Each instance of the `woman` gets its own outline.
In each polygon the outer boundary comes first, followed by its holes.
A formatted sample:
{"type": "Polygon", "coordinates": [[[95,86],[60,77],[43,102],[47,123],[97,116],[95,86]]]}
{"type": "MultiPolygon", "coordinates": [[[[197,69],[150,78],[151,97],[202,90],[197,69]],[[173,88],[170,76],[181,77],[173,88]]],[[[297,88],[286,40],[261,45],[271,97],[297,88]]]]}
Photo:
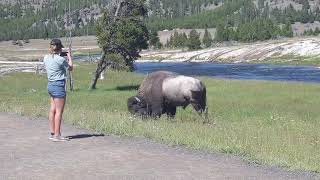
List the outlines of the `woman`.
{"type": "Polygon", "coordinates": [[[62,51],[63,45],[59,39],[52,39],[49,50],[51,54],[44,56],[44,64],[47,72],[48,82],[48,92],[50,96],[51,104],[49,115],[49,126],[51,134],[49,139],[56,142],[59,141],[67,141],[70,140],[66,137],[61,136],[61,122],[65,104],[66,98],[66,87],[67,69],[72,72],[73,65],[70,48],[67,53],[67,58],[60,56],[62,51]]]}

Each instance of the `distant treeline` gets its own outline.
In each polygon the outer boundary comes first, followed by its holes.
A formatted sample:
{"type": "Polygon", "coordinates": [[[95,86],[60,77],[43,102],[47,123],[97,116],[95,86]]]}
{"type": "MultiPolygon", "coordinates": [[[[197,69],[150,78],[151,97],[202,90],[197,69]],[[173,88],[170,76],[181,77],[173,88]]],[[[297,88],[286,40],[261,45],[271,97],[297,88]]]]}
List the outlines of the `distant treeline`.
{"type": "Polygon", "coordinates": [[[11,40],[37,38],[49,38],[65,36],[68,32],[68,29],[72,29],[72,36],[91,34],[95,34],[94,19],[95,14],[90,13],[92,9],[103,9],[109,2],[102,0],[61,0],[50,3],[44,4],[40,8],[38,4],[32,4],[25,0],[26,1],[19,1],[14,5],[0,5],[0,24],[1,22],[0,31],[0,40],[11,40]],[[81,12],[79,11],[87,9],[88,11],[81,12]],[[70,14],[68,14],[69,10],[69,3],[70,5],[70,14]]]}
{"type": "Polygon", "coordinates": [[[210,34],[206,28],[204,37],[202,43],[200,39],[200,35],[196,30],[192,30],[187,36],[185,33],[179,33],[176,31],[172,34],[170,38],[167,42],[165,46],[165,47],[170,48],[187,48],[190,50],[196,50],[202,48],[201,44],[202,45],[203,43],[203,46],[207,47],[211,46],[212,40],[212,38],[210,34]]]}
{"type": "Polygon", "coordinates": [[[200,13],[204,11],[213,7],[216,7],[224,1],[225,0],[149,0],[149,9],[151,13],[151,15],[155,17],[166,18],[174,18],[188,16],[200,13]]]}
{"type": "MultiPolygon", "coordinates": [[[[180,28],[192,29],[193,28],[217,28],[217,32],[215,36],[215,41],[226,41],[230,40],[241,41],[251,41],[264,40],[281,37],[292,37],[293,35],[291,24],[295,22],[307,23],[308,22],[320,21],[320,13],[319,6],[312,10],[310,10],[309,0],[299,0],[298,3],[302,4],[302,10],[296,10],[291,4],[282,10],[277,8],[271,9],[268,3],[264,0],[258,0],[258,6],[255,5],[252,0],[225,0],[223,5],[211,11],[204,11],[193,15],[173,18],[169,17],[153,16],[149,18],[149,22],[148,24],[150,29],[160,30],[180,28]]],[[[309,32],[310,30],[304,34],[317,34],[317,32],[313,33],[309,32]]]]}
{"type": "MultiPolygon", "coordinates": [[[[241,41],[250,41],[263,40],[281,37],[289,37],[294,36],[290,25],[295,22],[307,23],[308,22],[320,21],[320,11],[319,6],[312,10],[308,0],[295,0],[302,5],[302,10],[297,10],[291,5],[282,9],[274,8],[272,10],[266,0],[258,0],[257,5],[251,0],[149,0],[149,17],[146,21],[149,29],[153,32],[166,29],[185,28],[189,29],[206,28],[218,28],[214,40],[219,41],[226,41],[230,40],[241,41]]],[[[72,36],[91,35],[95,35],[95,20],[101,10],[107,6],[110,1],[100,0],[66,0],[48,1],[40,7],[40,4],[31,4],[29,0],[20,0],[16,5],[0,5],[0,41],[5,40],[11,40],[37,38],[49,38],[65,36],[71,28],[72,36]],[[71,14],[68,14],[69,8],[69,2],[71,14]]],[[[309,31],[304,34],[309,35],[319,34],[317,31],[313,32],[309,31]]]]}
{"type": "Polygon", "coordinates": [[[288,22],[292,23],[297,22],[305,23],[309,22],[320,21],[320,10],[318,6],[314,9],[310,9],[310,5],[308,0],[297,0],[302,6],[302,10],[296,10],[291,4],[287,7],[282,10],[278,8],[271,9],[269,5],[266,0],[258,0],[258,6],[255,5],[252,0],[223,0],[224,4],[216,9],[209,11],[203,11],[191,15],[179,16],[173,16],[171,17],[154,14],[149,18],[149,27],[160,30],[168,29],[183,28],[191,29],[192,28],[204,28],[208,27],[213,28],[217,27],[222,24],[226,24],[230,26],[236,27],[243,23],[254,20],[261,17],[271,19],[274,23],[279,24],[279,23],[284,24],[288,22]]]}

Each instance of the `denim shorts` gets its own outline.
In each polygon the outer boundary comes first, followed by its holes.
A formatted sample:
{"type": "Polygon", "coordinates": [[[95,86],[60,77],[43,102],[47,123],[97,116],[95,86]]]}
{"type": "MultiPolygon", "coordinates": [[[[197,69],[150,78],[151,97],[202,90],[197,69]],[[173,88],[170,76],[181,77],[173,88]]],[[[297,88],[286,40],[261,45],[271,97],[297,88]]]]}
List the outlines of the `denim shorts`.
{"type": "Polygon", "coordinates": [[[56,98],[65,98],[66,96],[66,81],[64,80],[59,80],[55,81],[49,81],[48,84],[48,92],[51,97],[56,98]]]}

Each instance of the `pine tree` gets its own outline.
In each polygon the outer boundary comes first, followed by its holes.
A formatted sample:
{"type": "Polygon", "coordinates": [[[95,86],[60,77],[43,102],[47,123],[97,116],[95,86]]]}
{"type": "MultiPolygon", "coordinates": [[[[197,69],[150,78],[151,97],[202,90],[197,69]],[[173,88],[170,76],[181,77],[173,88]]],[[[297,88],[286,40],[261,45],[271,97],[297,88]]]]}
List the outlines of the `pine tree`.
{"type": "Polygon", "coordinates": [[[319,27],[316,27],[314,31],[314,35],[316,36],[320,34],[320,30],[319,27]]]}
{"type": "Polygon", "coordinates": [[[205,31],[203,39],[203,43],[205,46],[206,47],[210,47],[212,44],[212,37],[210,33],[209,33],[207,29],[205,29],[205,31]]]}
{"type": "Polygon", "coordinates": [[[281,34],[286,37],[293,37],[293,33],[292,26],[290,22],[287,22],[283,28],[282,29],[282,33],[281,34]]]}
{"type": "Polygon", "coordinates": [[[174,49],[175,48],[179,47],[179,33],[176,31],[174,31],[174,33],[172,37],[171,45],[174,49]]]}
{"type": "Polygon", "coordinates": [[[216,30],[215,39],[215,41],[220,42],[224,41],[228,41],[229,39],[229,33],[228,29],[224,26],[223,25],[219,25],[216,30]]]}
{"type": "Polygon", "coordinates": [[[303,23],[306,23],[311,21],[311,16],[309,12],[309,8],[308,4],[306,5],[304,4],[303,8],[302,6],[301,14],[300,19],[301,17],[300,21],[303,23]]]}
{"type": "Polygon", "coordinates": [[[180,41],[180,45],[182,46],[179,46],[183,48],[188,46],[188,39],[187,35],[183,32],[184,33],[180,33],[179,37],[180,41]]]}
{"type": "Polygon", "coordinates": [[[160,41],[157,31],[151,31],[149,34],[149,40],[150,38],[149,43],[150,47],[157,48],[155,49],[160,49],[162,47],[162,43],[161,45],[160,41]]]}
{"type": "Polygon", "coordinates": [[[189,50],[194,50],[201,49],[201,44],[200,37],[199,33],[195,30],[194,29],[190,31],[188,45],[189,50]]]}
{"type": "Polygon", "coordinates": [[[140,57],[139,53],[144,49],[148,48],[149,32],[144,22],[144,19],[147,15],[147,10],[144,4],[146,0],[122,0],[110,8],[112,10],[105,11],[98,21],[97,26],[97,36],[99,45],[102,49],[103,52],[101,58],[98,63],[92,82],[89,89],[95,89],[97,81],[100,76],[101,72],[104,71],[107,66],[117,66],[121,65],[126,67],[130,70],[134,70],[133,64],[136,59],[140,57]]]}

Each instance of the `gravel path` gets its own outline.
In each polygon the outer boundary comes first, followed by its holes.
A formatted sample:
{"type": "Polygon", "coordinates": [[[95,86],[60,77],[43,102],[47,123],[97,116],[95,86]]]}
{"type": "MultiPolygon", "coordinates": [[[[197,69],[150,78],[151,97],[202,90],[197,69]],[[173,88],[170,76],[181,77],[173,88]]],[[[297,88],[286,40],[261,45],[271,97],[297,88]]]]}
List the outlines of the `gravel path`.
{"type": "Polygon", "coordinates": [[[87,130],[77,128],[67,125],[63,125],[63,132],[67,135],[74,137],[70,142],[52,142],[47,139],[48,135],[48,122],[44,119],[33,120],[13,114],[0,113],[0,179],[6,180],[9,179],[73,179],[77,180],[88,179],[136,179],[140,180],[145,179],[179,179],[183,180],[192,179],[297,179],[320,179],[320,175],[307,172],[291,172],[275,167],[264,167],[244,162],[241,158],[222,154],[210,154],[192,151],[179,147],[170,147],[165,145],[154,143],[148,140],[140,138],[121,138],[114,136],[96,134],[87,130]]]}

